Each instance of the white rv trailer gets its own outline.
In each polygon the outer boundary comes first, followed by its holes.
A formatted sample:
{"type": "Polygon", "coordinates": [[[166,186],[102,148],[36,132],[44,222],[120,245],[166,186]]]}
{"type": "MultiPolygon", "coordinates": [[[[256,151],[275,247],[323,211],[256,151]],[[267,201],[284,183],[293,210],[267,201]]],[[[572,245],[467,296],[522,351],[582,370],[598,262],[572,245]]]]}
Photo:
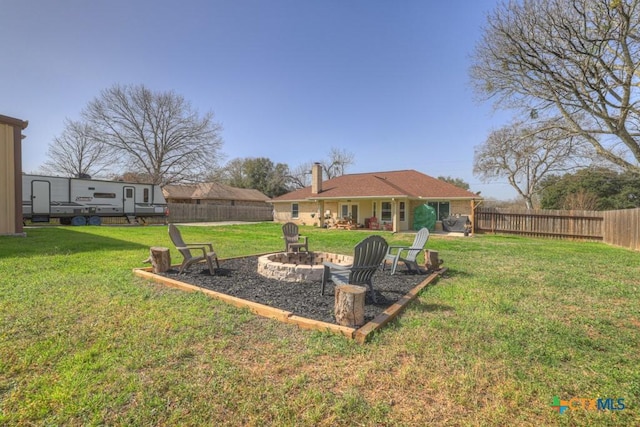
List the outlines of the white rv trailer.
{"type": "Polygon", "coordinates": [[[51,218],[59,218],[61,224],[68,225],[100,225],[103,217],[126,217],[129,222],[137,221],[143,223],[145,218],[155,216],[164,216],[168,214],[166,201],[159,185],[134,183],[115,181],[31,175],[24,174],[22,180],[22,191],[23,217],[34,222],[49,222],[51,218]]]}

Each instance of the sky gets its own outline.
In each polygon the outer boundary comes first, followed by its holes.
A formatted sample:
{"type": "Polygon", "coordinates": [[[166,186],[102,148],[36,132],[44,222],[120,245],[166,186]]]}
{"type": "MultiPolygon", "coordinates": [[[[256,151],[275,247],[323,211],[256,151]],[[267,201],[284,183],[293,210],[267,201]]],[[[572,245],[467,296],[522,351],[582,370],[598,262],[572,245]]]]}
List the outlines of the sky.
{"type": "Polygon", "coordinates": [[[78,120],[82,109],[103,90],[118,85],[143,85],[156,92],[172,91],[184,97],[201,115],[211,111],[222,129],[224,159],[265,157],[293,168],[305,162],[327,160],[332,147],[352,153],[355,160],[346,173],[413,169],[434,177],[445,176],[462,179],[484,197],[505,200],[514,199],[515,191],[504,181],[485,183],[473,175],[474,147],[485,142],[490,132],[509,123],[509,112],[494,112],[492,104],[476,101],[468,75],[473,51],[481,36],[486,17],[498,4],[498,0],[227,0],[57,0],[0,0],[0,41],[4,60],[0,72],[0,114],[28,121],[23,142],[23,172],[35,172],[46,160],[48,145],[63,132],[65,119],[78,120]]]}

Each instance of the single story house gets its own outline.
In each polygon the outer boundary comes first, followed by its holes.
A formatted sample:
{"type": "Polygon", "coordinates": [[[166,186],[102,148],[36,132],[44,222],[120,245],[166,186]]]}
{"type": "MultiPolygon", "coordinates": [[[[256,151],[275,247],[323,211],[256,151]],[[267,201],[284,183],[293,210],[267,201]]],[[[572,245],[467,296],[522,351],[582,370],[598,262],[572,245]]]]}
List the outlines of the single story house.
{"type": "Polygon", "coordinates": [[[267,206],[270,199],[260,191],[253,189],[243,189],[217,183],[209,182],[203,183],[179,185],[167,185],[162,188],[163,194],[168,203],[204,204],[215,205],[238,206],[267,206]]]}
{"type": "Polygon", "coordinates": [[[327,226],[346,221],[364,227],[368,227],[373,217],[383,230],[404,231],[413,230],[414,210],[426,203],[434,208],[439,220],[435,229],[442,226],[440,221],[449,217],[459,215],[469,216],[472,223],[474,208],[482,198],[474,193],[414,170],[406,170],[351,174],[343,175],[326,181],[322,181],[322,166],[315,163],[312,169],[312,185],[280,196],[271,200],[274,210],[274,222],[294,222],[302,225],[327,226]]]}
{"type": "Polygon", "coordinates": [[[0,235],[24,235],[23,228],[22,203],[22,132],[27,126],[29,122],[6,116],[0,114],[0,235]]]}

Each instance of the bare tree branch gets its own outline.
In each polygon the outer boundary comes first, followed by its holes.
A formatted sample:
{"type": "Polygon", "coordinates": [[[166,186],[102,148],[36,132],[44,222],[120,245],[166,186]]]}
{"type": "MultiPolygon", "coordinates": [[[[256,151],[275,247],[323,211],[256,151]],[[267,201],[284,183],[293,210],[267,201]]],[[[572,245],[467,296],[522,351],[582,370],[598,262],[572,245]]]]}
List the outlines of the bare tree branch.
{"type": "Polygon", "coordinates": [[[45,173],[70,177],[79,177],[94,176],[109,170],[114,160],[113,151],[110,147],[93,140],[91,136],[93,132],[88,124],[66,119],[64,130],[60,136],[56,136],[49,146],[47,154],[48,158],[42,168],[45,173]]]}
{"type": "Polygon", "coordinates": [[[476,47],[471,75],[476,92],[482,99],[492,99],[501,108],[517,108],[527,111],[536,111],[549,116],[561,116],[569,130],[591,144],[599,156],[628,171],[640,171],[640,0],[525,0],[501,3],[488,18],[483,38],[476,47]]]}
{"type": "Polygon", "coordinates": [[[588,161],[590,152],[583,141],[579,138],[568,133],[560,126],[561,122],[556,119],[544,121],[532,126],[527,127],[520,122],[500,129],[491,133],[485,143],[477,147],[474,154],[474,175],[478,176],[485,182],[500,178],[506,178],[510,184],[524,200],[527,208],[532,208],[535,196],[541,191],[540,184],[543,178],[552,173],[560,173],[575,169],[588,161]]]}
{"type": "Polygon", "coordinates": [[[93,138],[115,150],[122,155],[128,170],[146,174],[157,184],[166,184],[184,181],[199,181],[212,169],[216,167],[222,142],[220,135],[221,126],[213,121],[213,114],[209,112],[201,117],[183,97],[171,92],[153,92],[143,86],[121,86],[117,85],[103,91],[83,110],[82,115],[94,131],[93,138]]]}

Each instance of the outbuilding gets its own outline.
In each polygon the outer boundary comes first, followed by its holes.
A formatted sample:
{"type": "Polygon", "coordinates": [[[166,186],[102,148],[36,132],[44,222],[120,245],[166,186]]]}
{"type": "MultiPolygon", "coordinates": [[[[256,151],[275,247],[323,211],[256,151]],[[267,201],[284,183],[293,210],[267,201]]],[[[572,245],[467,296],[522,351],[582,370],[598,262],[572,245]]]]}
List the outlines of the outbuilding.
{"type": "Polygon", "coordinates": [[[23,235],[22,200],[22,160],[21,143],[23,138],[22,131],[27,127],[28,122],[16,118],[0,115],[0,235],[23,235]]]}

